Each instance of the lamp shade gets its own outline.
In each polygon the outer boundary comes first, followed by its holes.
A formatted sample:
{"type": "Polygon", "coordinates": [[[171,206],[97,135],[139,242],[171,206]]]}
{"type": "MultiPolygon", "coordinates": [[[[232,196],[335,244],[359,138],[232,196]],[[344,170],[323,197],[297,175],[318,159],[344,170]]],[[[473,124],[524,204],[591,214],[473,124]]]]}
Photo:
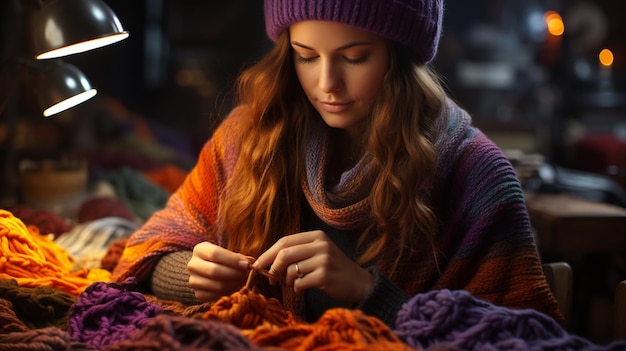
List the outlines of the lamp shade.
{"type": "Polygon", "coordinates": [[[34,36],[34,45],[37,59],[49,59],[83,52],[120,41],[128,37],[129,33],[124,30],[118,18],[109,6],[101,0],[53,0],[44,4],[42,8],[34,15],[32,32],[34,36]]]}
{"type": "Polygon", "coordinates": [[[96,95],[97,90],[91,87],[90,83],[81,71],[73,65],[66,63],[55,63],[48,68],[41,71],[38,76],[37,83],[37,96],[45,117],[51,116],[77,105],[91,98],[96,95]]]}

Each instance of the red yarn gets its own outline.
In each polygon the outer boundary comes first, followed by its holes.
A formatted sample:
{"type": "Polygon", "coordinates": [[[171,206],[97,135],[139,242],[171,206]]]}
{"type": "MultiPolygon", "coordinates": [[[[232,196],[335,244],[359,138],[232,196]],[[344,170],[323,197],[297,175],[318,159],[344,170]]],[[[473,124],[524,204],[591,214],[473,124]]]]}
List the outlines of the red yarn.
{"type": "Polygon", "coordinates": [[[33,208],[27,205],[17,205],[8,209],[15,217],[19,218],[22,222],[28,226],[32,225],[38,228],[40,233],[44,235],[51,234],[56,238],[62,234],[69,232],[73,227],[64,220],[64,219],[50,210],[33,208]]]}
{"type": "Polygon", "coordinates": [[[114,242],[110,245],[108,250],[104,257],[101,260],[101,268],[110,272],[115,268],[123,252],[127,242],[128,238],[124,238],[114,242]]]}
{"type": "Polygon", "coordinates": [[[133,216],[126,203],[118,199],[111,197],[93,197],[84,202],[81,206],[78,213],[78,222],[83,223],[103,218],[112,216],[124,218],[132,221],[134,220],[133,216]]]}

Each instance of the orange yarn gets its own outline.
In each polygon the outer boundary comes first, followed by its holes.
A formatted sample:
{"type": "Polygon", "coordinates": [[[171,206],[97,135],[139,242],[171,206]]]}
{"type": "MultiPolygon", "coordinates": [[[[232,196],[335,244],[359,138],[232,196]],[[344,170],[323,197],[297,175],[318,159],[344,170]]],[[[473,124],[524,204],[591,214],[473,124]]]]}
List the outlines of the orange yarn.
{"type": "Polygon", "coordinates": [[[311,350],[320,351],[324,350],[345,351],[378,350],[382,351],[395,350],[415,350],[400,340],[392,330],[379,319],[365,315],[362,311],[337,308],[326,311],[315,324],[307,324],[297,319],[291,312],[284,310],[279,301],[273,298],[267,299],[262,295],[255,292],[250,288],[253,274],[259,272],[251,271],[248,281],[241,290],[229,296],[224,296],[213,304],[209,310],[203,315],[203,319],[216,319],[236,326],[241,329],[242,334],[261,347],[298,351],[311,350]]]}
{"type": "Polygon", "coordinates": [[[43,286],[56,288],[74,295],[78,295],[90,284],[97,281],[110,281],[110,273],[102,269],[82,270],[71,272],[73,260],[66,250],[57,244],[50,238],[39,233],[39,229],[35,226],[27,226],[9,211],[0,209],[0,279],[15,279],[21,287],[33,287],[43,286]]]}
{"type": "Polygon", "coordinates": [[[176,191],[184,181],[186,177],[188,172],[175,165],[171,164],[167,164],[157,169],[145,171],[143,173],[146,178],[168,191],[172,193],[176,191]]]}
{"type": "Polygon", "coordinates": [[[352,351],[363,350],[378,350],[382,351],[395,350],[416,350],[400,340],[389,327],[376,318],[365,315],[359,310],[349,310],[336,307],[325,312],[315,324],[303,324],[287,326],[279,329],[258,328],[252,331],[246,331],[242,333],[257,345],[264,347],[277,347],[295,351],[314,350],[348,350],[352,351]]]}
{"type": "Polygon", "coordinates": [[[208,311],[203,314],[203,319],[217,319],[234,325],[243,330],[261,327],[272,329],[297,324],[298,322],[291,312],[284,310],[279,301],[273,298],[268,299],[245,286],[239,291],[228,296],[225,296],[215,302],[208,311]]]}

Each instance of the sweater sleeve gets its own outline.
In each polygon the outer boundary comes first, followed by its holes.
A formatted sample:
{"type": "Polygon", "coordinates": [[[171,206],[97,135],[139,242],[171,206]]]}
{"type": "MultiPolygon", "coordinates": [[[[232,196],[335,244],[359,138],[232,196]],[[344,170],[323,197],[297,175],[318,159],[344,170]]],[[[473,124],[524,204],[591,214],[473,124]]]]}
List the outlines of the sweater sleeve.
{"type": "Polygon", "coordinates": [[[436,253],[423,252],[415,258],[413,269],[395,278],[393,282],[413,294],[436,289],[465,290],[480,298],[498,305],[514,308],[531,308],[542,312],[560,321],[564,320],[543,273],[539,254],[532,232],[521,185],[511,164],[499,147],[478,129],[474,127],[468,113],[449,100],[436,124],[434,146],[438,153],[437,176],[431,195],[433,206],[441,225],[435,244],[436,253]]]}
{"type": "Polygon", "coordinates": [[[540,258],[532,233],[521,186],[510,163],[499,148],[484,135],[478,131],[464,146],[456,161],[447,192],[449,201],[447,206],[446,225],[442,232],[440,244],[448,259],[448,265],[434,288],[456,288],[466,290],[478,297],[496,304],[516,308],[532,308],[549,315],[560,321],[563,319],[542,271],[540,258]]]}
{"type": "Polygon", "coordinates": [[[244,115],[234,110],[216,130],[211,138],[204,146],[200,153],[197,163],[178,190],[169,198],[164,208],[154,213],[145,224],[130,236],[121,257],[112,273],[112,281],[122,281],[130,277],[136,277],[139,287],[149,288],[151,275],[154,273],[154,269],[164,256],[178,251],[191,251],[196,244],[207,241],[223,246],[226,240],[215,230],[220,196],[236,162],[236,144],[242,123],[239,119],[244,115]]]}
{"type": "Polygon", "coordinates": [[[186,267],[192,255],[192,251],[180,251],[165,255],[158,262],[152,274],[150,285],[153,294],[159,299],[168,300],[179,301],[187,305],[194,305],[202,303],[195,298],[195,294],[188,284],[190,276],[186,267]]]}
{"type": "Polygon", "coordinates": [[[376,266],[368,268],[368,272],[374,276],[374,287],[370,291],[363,301],[362,301],[355,307],[367,314],[375,317],[379,319],[392,329],[395,328],[395,324],[398,312],[402,307],[412,296],[398,287],[385,277],[376,266]]]}

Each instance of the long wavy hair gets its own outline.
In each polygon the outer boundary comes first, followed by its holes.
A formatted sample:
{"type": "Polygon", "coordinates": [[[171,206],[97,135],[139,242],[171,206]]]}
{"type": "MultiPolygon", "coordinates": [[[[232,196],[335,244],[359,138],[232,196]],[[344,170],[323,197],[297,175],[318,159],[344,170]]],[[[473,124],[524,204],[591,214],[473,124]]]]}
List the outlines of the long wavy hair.
{"type": "MultiPolygon", "coordinates": [[[[300,217],[300,205],[302,198],[301,181],[305,175],[304,162],[307,130],[314,119],[320,118],[304,94],[296,75],[288,31],[284,31],[267,55],[240,75],[237,84],[239,103],[251,117],[245,126],[236,167],[223,195],[219,217],[222,230],[228,234],[228,249],[256,257],[282,236],[298,229],[294,220],[300,217]]],[[[436,164],[436,157],[433,145],[432,126],[445,101],[445,94],[434,73],[426,66],[418,64],[408,50],[399,45],[389,44],[390,65],[378,98],[367,121],[367,147],[372,156],[372,168],[376,177],[369,199],[372,221],[359,238],[360,264],[375,260],[391,242],[397,255],[393,267],[423,242],[415,239],[422,237],[434,250],[434,238],[438,229],[437,219],[429,204],[429,192],[433,183],[436,164]]]]}

